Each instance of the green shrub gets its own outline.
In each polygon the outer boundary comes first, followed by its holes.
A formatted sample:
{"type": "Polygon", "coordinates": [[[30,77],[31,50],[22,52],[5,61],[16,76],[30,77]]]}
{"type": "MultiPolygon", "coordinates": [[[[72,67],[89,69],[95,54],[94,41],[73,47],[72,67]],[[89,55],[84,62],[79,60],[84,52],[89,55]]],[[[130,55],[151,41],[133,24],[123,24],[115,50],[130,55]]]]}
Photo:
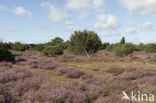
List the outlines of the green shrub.
{"type": "Polygon", "coordinates": [[[0,48],[0,61],[14,61],[15,60],[14,55],[10,54],[12,53],[7,50],[8,49],[2,48],[0,48]]]}
{"type": "Polygon", "coordinates": [[[20,42],[17,42],[13,44],[11,48],[13,50],[20,51],[24,51],[29,49],[29,46],[25,44],[21,44],[20,42]]]}
{"type": "Polygon", "coordinates": [[[80,32],[82,31],[75,31],[70,38],[69,49],[70,51],[76,54],[84,54],[82,55],[87,54],[87,55],[90,54],[95,53],[96,51],[100,49],[102,45],[101,41],[99,37],[95,32],[91,31],[83,30],[85,31],[80,32]]]}
{"type": "Polygon", "coordinates": [[[44,50],[43,49],[43,54],[49,56],[55,56],[63,54],[63,51],[64,49],[62,45],[56,45],[54,46],[46,46],[44,50]]]}
{"type": "Polygon", "coordinates": [[[138,44],[140,45],[136,45],[136,50],[139,51],[144,51],[145,47],[146,46],[142,43],[138,44]]]}
{"type": "Polygon", "coordinates": [[[112,51],[113,49],[113,45],[109,45],[104,49],[107,51],[112,51]]]}
{"type": "Polygon", "coordinates": [[[43,51],[45,47],[45,45],[43,44],[38,44],[36,45],[30,49],[38,51],[43,51]]]}
{"type": "Polygon", "coordinates": [[[156,53],[156,44],[152,43],[151,44],[147,44],[145,48],[145,52],[152,52],[156,53]]]}
{"type": "Polygon", "coordinates": [[[126,43],[122,45],[119,44],[114,47],[113,50],[117,56],[127,56],[129,54],[133,53],[135,50],[135,46],[131,43],[126,43]]]}

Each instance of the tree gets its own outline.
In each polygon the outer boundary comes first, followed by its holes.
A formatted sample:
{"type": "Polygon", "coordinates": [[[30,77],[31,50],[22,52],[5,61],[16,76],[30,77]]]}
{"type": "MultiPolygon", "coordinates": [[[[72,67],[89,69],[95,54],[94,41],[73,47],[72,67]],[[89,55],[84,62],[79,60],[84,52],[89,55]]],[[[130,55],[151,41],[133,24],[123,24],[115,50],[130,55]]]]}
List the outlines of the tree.
{"type": "Polygon", "coordinates": [[[46,44],[48,45],[52,45],[53,46],[59,44],[64,43],[64,40],[63,39],[59,37],[55,37],[55,38],[51,40],[51,41],[46,44]]]}
{"type": "Polygon", "coordinates": [[[125,44],[125,37],[122,37],[121,41],[120,42],[121,44],[125,44]]]}
{"type": "Polygon", "coordinates": [[[102,44],[102,43],[99,37],[95,32],[91,31],[83,30],[85,31],[80,32],[82,31],[75,31],[70,38],[69,49],[70,51],[76,54],[86,54],[89,58],[89,54],[94,53],[101,48],[102,44]]]}

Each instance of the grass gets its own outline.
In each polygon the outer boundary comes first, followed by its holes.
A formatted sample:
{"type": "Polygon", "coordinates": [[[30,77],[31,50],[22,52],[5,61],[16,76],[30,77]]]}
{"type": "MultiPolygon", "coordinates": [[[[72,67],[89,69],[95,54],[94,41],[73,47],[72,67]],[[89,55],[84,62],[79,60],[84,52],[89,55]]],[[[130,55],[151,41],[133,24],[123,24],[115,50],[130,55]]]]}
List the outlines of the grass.
{"type": "MultiPolygon", "coordinates": [[[[39,68],[31,68],[30,66],[26,65],[26,66],[14,65],[14,67],[20,67],[26,70],[31,71],[31,72],[39,72],[39,73],[43,73],[45,74],[48,76],[53,80],[57,82],[71,82],[71,81],[75,81],[76,79],[67,78],[65,75],[63,75],[53,70],[44,70],[44,69],[39,69],[39,68]]],[[[78,79],[77,80],[78,80],[78,79]]]]}

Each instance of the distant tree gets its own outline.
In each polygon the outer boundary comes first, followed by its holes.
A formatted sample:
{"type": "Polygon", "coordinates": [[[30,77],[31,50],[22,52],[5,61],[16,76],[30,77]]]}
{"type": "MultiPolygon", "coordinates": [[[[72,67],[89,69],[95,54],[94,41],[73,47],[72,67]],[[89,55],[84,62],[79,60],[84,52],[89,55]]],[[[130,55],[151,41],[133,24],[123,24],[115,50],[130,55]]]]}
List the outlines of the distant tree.
{"type": "Polygon", "coordinates": [[[47,45],[54,45],[52,46],[62,43],[64,43],[64,40],[63,39],[59,37],[55,37],[55,38],[50,41],[52,42],[48,42],[47,45]]]}
{"type": "Polygon", "coordinates": [[[94,53],[101,48],[102,44],[102,43],[99,37],[96,32],[90,31],[85,30],[83,31],[75,31],[70,38],[69,49],[70,51],[76,54],[86,54],[89,58],[89,54],[94,53]]]}
{"type": "Polygon", "coordinates": [[[125,44],[125,37],[122,37],[121,41],[120,42],[121,44],[125,44]]]}

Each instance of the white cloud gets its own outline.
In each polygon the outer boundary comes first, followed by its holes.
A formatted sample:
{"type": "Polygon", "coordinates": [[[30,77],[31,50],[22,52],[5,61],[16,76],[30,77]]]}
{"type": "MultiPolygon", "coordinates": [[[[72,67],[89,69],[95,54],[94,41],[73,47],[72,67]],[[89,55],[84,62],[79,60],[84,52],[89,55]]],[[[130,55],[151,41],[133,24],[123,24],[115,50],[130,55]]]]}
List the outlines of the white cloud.
{"type": "Polygon", "coordinates": [[[134,28],[130,27],[131,28],[126,28],[125,31],[126,34],[132,34],[137,33],[134,28]]]}
{"type": "Polygon", "coordinates": [[[103,30],[117,29],[120,27],[120,23],[119,22],[115,16],[110,14],[106,15],[105,14],[101,14],[97,16],[98,21],[94,24],[94,26],[96,29],[103,30]]]}
{"type": "Polygon", "coordinates": [[[151,16],[156,16],[156,0],[120,0],[121,4],[126,8],[129,10],[130,14],[134,15],[138,15],[151,16]]]}
{"type": "Polygon", "coordinates": [[[75,27],[73,23],[70,19],[67,13],[62,9],[57,7],[51,3],[46,2],[42,2],[40,5],[41,7],[46,8],[49,10],[49,17],[52,21],[62,23],[66,26],[66,30],[63,31],[66,31],[73,30],[73,31],[77,29],[77,27],[75,27]]]}
{"type": "Polygon", "coordinates": [[[12,12],[17,15],[21,16],[25,16],[26,15],[31,18],[32,18],[32,13],[31,12],[26,10],[22,7],[15,7],[15,8],[12,12]]]}
{"type": "Polygon", "coordinates": [[[22,16],[26,14],[26,10],[22,7],[16,7],[14,11],[13,12],[17,15],[22,16]]]}
{"type": "Polygon", "coordinates": [[[42,2],[40,5],[40,6],[48,9],[49,11],[49,16],[52,21],[59,22],[63,22],[69,19],[69,18],[66,12],[61,9],[56,7],[52,4],[47,2],[42,2]]]}
{"type": "Polygon", "coordinates": [[[138,27],[141,29],[139,30],[146,31],[155,31],[156,29],[156,25],[155,27],[152,23],[148,22],[144,22],[146,23],[139,24],[138,27]]]}
{"type": "Polygon", "coordinates": [[[105,37],[111,37],[116,36],[120,36],[120,32],[116,31],[104,31],[106,32],[102,32],[101,35],[105,37]]]}
{"type": "Polygon", "coordinates": [[[92,8],[91,7],[91,5],[90,0],[67,0],[67,2],[65,6],[66,8],[74,10],[79,10],[77,11],[81,10],[84,10],[92,8]]]}
{"type": "Polygon", "coordinates": [[[101,11],[105,10],[103,8],[103,6],[105,2],[105,0],[67,0],[67,3],[65,4],[65,8],[72,10],[74,10],[78,12],[79,14],[79,19],[83,19],[89,15],[93,10],[101,11]]]}
{"type": "Polygon", "coordinates": [[[141,43],[146,43],[144,44],[151,43],[156,43],[156,40],[154,39],[152,39],[148,38],[147,40],[147,38],[145,39],[140,40],[141,43]]]}
{"type": "Polygon", "coordinates": [[[106,0],[93,0],[93,7],[96,8],[100,8],[104,5],[105,1],[106,0]]]}

